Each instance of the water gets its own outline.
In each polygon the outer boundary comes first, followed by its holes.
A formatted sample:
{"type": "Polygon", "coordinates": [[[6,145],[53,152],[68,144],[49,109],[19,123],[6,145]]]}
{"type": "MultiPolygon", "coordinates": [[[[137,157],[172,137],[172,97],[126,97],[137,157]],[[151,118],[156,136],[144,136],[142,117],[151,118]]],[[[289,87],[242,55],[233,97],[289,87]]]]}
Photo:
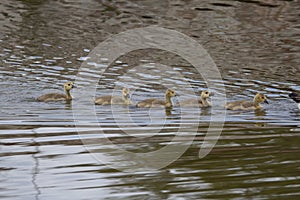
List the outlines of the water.
{"type": "MultiPolygon", "coordinates": [[[[292,90],[299,90],[299,1],[293,1],[169,1],[77,1],[1,1],[1,28],[0,41],[1,45],[0,96],[0,196],[4,199],[226,199],[296,199],[300,196],[299,157],[300,116],[295,103],[286,96],[292,90]],[[210,120],[220,116],[220,107],[198,110],[190,108],[154,109],[149,110],[120,106],[96,106],[94,115],[89,113],[80,115],[81,123],[76,127],[74,112],[83,98],[78,97],[70,104],[59,102],[45,103],[35,101],[36,97],[47,92],[62,91],[62,84],[68,80],[74,80],[81,64],[88,59],[88,55],[98,43],[119,32],[149,25],[157,25],[184,33],[199,42],[209,53],[220,70],[226,89],[227,100],[251,99],[256,91],[267,93],[270,104],[262,111],[251,112],[227,111],[222,133],[215,147],[205,158],[199,159],[198,155],[203,143],[210,120]],[[146,170],[124,172],[113,169],[97,160],[88,150],[108,155],[111,165],[122,166],[157,166],[186,146],[186,151],[170,165],[156,171],[146,170]],[[128,157],[117,157],[109,152],[113,144],[133,153],[146,153],[162,149],[168,144],[178,147],[169,155],[160,154],[148,164],[142,157],[139,162],[126,163],[128,157]],[[85,148],[82,138],[97,144],[93,149],[85,148]],[[184,131],[178,131],[181,125],[184,131]],[[197,135],[192,134],[196,128],[197,135]]],[[[189,97],[207,87],[204,80],[186,61],[171,53],[150,49],[133,52],[120,58],[106,71],[97,88],[96,95],[110,94],[114,87],[121,88],[127,85],[132,91],[132,98],[135,102],[150,97],[162,98],[166,87],[178,86],[179,95],[174,101],[189,97]],[[127,69],[132,66],[144,66],[142,73],[136,68],[127,69]],[[188,80],[192,88],[183,88],[188,80]]],[[[95,71],[87,71],[86,75],[92,79],[95,71]]],[[[217,87],[213,89],[218,97],[221,91],[217,87]]]]}

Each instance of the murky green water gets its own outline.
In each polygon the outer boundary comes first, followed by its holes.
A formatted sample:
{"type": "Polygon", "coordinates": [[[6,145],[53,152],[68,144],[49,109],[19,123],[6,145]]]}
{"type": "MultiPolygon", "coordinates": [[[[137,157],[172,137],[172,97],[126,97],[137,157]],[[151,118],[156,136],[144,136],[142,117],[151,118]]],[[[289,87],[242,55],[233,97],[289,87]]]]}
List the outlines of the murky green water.
{"type": "MultiPolygon", "coordinates": [[[[0,81],[0,197],[4,199],[274,199],[297,199],[300,195],[300,162],[299,158],[300,144],[300,114],[295,103],[286,96],[292,90],[299,90],[300,6],[298,1],[122,1],[11,1],[5,0],[0,3],[1,30],[0,35],[1,50],[0,81]],[[74,110],[80,101],[79,96],[70,104],[58,102],[42,103],[35,100],[39,95],[52,91],[61,91],[63,82],[75,79],[79,68],[96,45],[112,35],[132,28],[145,27],[150,25],[157,25],[184,33],[199,42],[209,53],[217,65],[224,80],[228,100],[249,99],[258,91],[266,93],[270,102],[261,112],[249,112],[227,111],[222,133],[215,147],[205,158],[199,159],[198,155],[211,119],[220,115],[220,108],[197,110],[190,108],[182,109],[175,107],[169,110],[155,109],[150,110],[119,106],[96,106],[94,114],[81,115],[82,125],[75,127],[74,110]],[[112,145],[108,141],[131,152],[140,153],[154,152],[171,143],[179,148],[190,141],[194,141],[180,158],[164,168],[153,171],[148,170],[127,173],[113,169],[95,159],[82,142],[82,136],[98,143],[92,151],[98,153],[107,152],[112,145]],[[198,131],[194,139],[188,132],[194,129],[198,131]],[[178,132],[181,124],[186,132],[178,132]]],[[[206,85],[202,78],[187,62],[175,55],[158,50],[149,49],[134,52],[122,57],[107,70],[99,83],[96,95],[109,94],[115,86],[122,87],[125,79],[132,92],[132,100],[137,101],[150,97],[161,97],[165,88],[160,81],[172,85],[183,83],[179,73],[193,86],[189,91],[205,89],[206,85]],[[128,72],[127,67],[144,65],[147,70],[142,73],[128,72]],[[168,70],[156,69],[160,65],[168,66],[168,70]]],[[[120,165],[131,159],[125,157],[115,157],[111,164],[120,165]]],[[[140,163],[151,166],[163,162],[158,155],[151,163],[140,163]]],[[[189,95],[179,91],[180,96],[175,98],[175,102],[189,95]]],[[[93,77],[93,72],[88,72],[86,77],[93,77]]],[[[214,87],[217,97],[219,89],[214,87]]]]}

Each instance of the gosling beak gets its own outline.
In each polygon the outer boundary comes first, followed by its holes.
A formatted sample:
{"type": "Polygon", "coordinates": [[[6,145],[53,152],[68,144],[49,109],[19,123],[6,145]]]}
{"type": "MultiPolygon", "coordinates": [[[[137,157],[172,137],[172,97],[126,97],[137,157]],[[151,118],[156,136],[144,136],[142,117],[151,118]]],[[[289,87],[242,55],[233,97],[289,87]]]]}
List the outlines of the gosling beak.
{"type": "Polygon", "coordinates": [[[77,88],[77,86],[76,85],[72,85],[72,88],[77,88]]]}
{"type": "Polygon", "coordinates": [[[268,104],[270,103],[267,101],[267,98],[264,102],[268,104]]]}

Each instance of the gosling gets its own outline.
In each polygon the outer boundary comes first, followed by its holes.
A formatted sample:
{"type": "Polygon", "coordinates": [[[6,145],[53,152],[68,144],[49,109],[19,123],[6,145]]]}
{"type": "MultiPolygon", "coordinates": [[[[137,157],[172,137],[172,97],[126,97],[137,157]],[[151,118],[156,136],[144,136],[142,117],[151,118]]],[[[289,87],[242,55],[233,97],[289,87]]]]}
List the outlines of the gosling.
{"type": "Polygon", "coordinates": [[[254,98],[252,102],[250,101],[243,101],[245,100],[230,102],[225,105],[225,108],[231,110],[255,110],[264,108],[259,104],[264,103],[270,104],[269,103],[267,100],[267,97],[263,94],[257,93],[254,98]]]}
{"type": "Polygon", "coordinates": [[[131,105],[132,103],[130,99],[130,90],[127,88],[123,88],[122,93],[122,97],[119,97],[110,95],[98,97],[94,101],[96,105],[131,105]]]}
{"type": "Polygon", "coordinates": [[[175,96],[176,96],[176,92],[174,90],[168,89],[167,89],[165,93],[165,101],[163,100],[158,99],[154,98],[146,99],[140,102],[135,106],[145,108],[156,107],[164,107],[169,108],[173,106],[171,98],[175,96]]]}
{"type": "Polygon", "coordinates": [[[213,96],[213,94],[207,90],[203,90],[205,91],[202,91],[200,96],[200,100],[196,99],[191,99],[185,100],[179,103],[180,106],[187,107],[195,107],[197,106],[202,108],[211,107],[211,102],[208,101],[208,98],[211,96],[213,96]]]}
{"type": "Polygon", "coordinates": [[[298,107],[300,111],[300,94],[298,94],[294,92],[293,92],[289,94],[289,97],[295,101],[297,104],[298,102],[298,107]]]}
{"type": "Polygon", "coordinates": [[[70,90],[75,87],[74,86],[73,82],[68,82],[64,84],[64,88],[65,94],[61,93],[49,93],[41,96],[36,99],[39,101],[47,102],[50,101],[58,101],[65,100],[69,101],[73,99],[73,98],[70,93],[70,90]]]}

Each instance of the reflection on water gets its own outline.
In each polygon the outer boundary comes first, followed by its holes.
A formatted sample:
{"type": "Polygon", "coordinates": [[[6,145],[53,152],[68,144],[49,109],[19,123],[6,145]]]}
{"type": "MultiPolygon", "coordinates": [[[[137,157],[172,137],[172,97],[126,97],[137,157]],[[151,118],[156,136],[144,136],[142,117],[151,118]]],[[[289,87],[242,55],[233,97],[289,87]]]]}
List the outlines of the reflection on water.
{"type": "MultiPolygon", "coordinates": [[[[292,90],[299,90],[299,1],[239,1],[213,2],[209,0],[197,1],[66,1],[11,1],[3,0],[0,6],[1,31],[0,112],[0,196],[6,199],[62,199],[66,197],[80,199],[114,199],[118,198],[133,199],[236,199],[247,198],[272,199],[283,198],[296,199],[299,195],[299,158],[300,114],[295,103],[286,96],[292,90]],[[207,49],[221,71],[227,91],[227,100],[251,99],[256,92],[266,93],[270,103],[264,110],[247,112],[228,111],[222,134],[212,152],[202,160],[198,158],[199,149],[204,147],[203,142],[211,119],[220,115],[220,107],[197,110],[192,108],[152,109],[140,109],[133,106],[95,106],[95,113],[81,114],[82,124],[75,126],[73,112],[80,97],[69,103],[57,102],[37,102],[35,98],[45,93],[61,91],[63,83],[68,80],[75,80],[78,69],[89,53],[97,44],[112,35],[136,27],[144,27],[149,25],[157,25],[179,31],[195,39],[207,49]],[[97,145],[93,151],[103,153],[113,144],[131,152],[140,153],[155,152],[170,143],[175,145],[174,152],[193,141],[183,155],[170,165],[160,170],[124,173],[110,168],[93,157],[82,143],[82,137],[97,145]],[[193,129],[197,129],[197,135],[189,134],[193,129]],[[182,124],[184,131],[178,131],[182,124]]],[[[115,86],[122,87],[124,83],[129,84],[133,101],[137,102],[145,98],[162,98],[166,86],[182,85],[175,102],[191,97],[207,87],[202,77],[186,61],[171,53],[153,49],[148,49],[133,52],[121,57],[105,71],[95,95],[111,94],[115,86]],[[187,81],[192,87],[184,87],[187,81]],[[139,71],[140,66],[148,70],[139,71]]],[[[125,157],[115,157],[110,161],[117,165],[129,160],[125,157]]],[[[162,154],[149,163],[142,163],[149,166],[161,163],[162,154]]],[[[95,71],[85,71],[87,77],[94,77],[95,71]]],[[[212,87],[217,97],[220,90],[212,87]]]]}

